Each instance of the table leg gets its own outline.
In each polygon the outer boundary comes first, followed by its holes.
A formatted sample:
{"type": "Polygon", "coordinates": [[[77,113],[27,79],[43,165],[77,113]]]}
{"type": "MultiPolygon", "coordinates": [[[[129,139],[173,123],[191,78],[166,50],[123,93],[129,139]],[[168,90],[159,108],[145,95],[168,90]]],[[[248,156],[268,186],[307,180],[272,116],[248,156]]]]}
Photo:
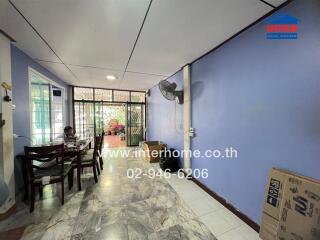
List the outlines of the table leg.
{"type": "Polygon", "coordinates": [[[78,191],[81,191],[81,155],[80,151],[77,155],[77,177],[78,191]]]}
{"type": "Polygon", "coordinates": [[[28,171],[27,169],[26,160],[24,156],[19,156],[19,157],[22,161],[22,172],[24,184],[24,200],[28,200],[29,194],[29,190],[28,175],[27,171],[28,171]]]}

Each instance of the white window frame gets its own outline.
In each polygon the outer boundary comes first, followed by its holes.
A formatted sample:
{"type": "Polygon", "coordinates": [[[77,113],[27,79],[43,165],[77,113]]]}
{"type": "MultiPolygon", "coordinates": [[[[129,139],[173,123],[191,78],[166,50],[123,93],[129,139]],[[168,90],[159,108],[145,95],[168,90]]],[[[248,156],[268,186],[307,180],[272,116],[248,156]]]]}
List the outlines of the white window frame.
{"type": "MultiPolygon", "coordinates": [[[[31,145],[33,145],[32,140],[32,105],[31,88],[31,84],[32,84],[31,80],[31,76],[33,75],[37,75],[40,77],[49,84],[50,98],[50,104],[52,104],[53,94],[52,87],[53,85],[61,89],[62,93],[62,98],[63,118],[63,122],[62,120],[64,127],[66,124],[66,108],[65,104],[66,100],[66,92],[65,87],[62,86],[49,78],[45,75],[41,73],[29,66],[28,69],[29,92],[29,110],[30,114],[29,116],[30,126],[29,137],[31,141],[31,145]]],[[[52,141],[53,133],[52,119],[50,119],[51,124],[50,129],[51,127],[51,135],[50,137],[52,141]]],[[[52,116],[51,112],[49,116],[52,116]]]]}

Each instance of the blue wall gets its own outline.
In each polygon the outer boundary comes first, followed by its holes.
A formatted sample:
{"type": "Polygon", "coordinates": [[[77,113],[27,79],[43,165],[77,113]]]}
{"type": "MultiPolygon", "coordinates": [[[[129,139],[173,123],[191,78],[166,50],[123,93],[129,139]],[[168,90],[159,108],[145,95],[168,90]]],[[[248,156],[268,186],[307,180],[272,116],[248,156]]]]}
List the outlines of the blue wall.
{"type": "MultiPolygon", "coordinates": [[[[238,152],[238,159],[208,159],[204,158],[192,159],[192,168],[209,168],[209,178],[199,180],[257,222],[260,223],[266,181],[269,170],[273,167],[285,168],[315,178],[320,179],[320,59],[320,0],[297,0],[280,10],[301,20],[299,27],[299,39],[288,41],[266,40],[265,23],[257,24],[220,48],[191,65],[192,91],[192,120],[196,133],[196,137],[192,139],[192,149],[204,151],[208,149],[216,149],[223,150],[227,147],[234,147],[238,152]]],[[[183,144],[182,134],[177,134],[172,128],[173,111],[172,104],[163,99],[155,87],[151,92],[151,103],[149,107],[149,136],[152,140],[159,139],[182,148],[183,144]]],[[[182,110],[179,117],[182,118],[182,110]]]]}
{"type": "Polygon", "coordinates": [[[230,146],[238,150],[238,159],[192,159],[193,168],[209,168],[209,179],[200,179],[204,184],[230,202],[255,221],[259,223],[263,204],[264,191],[268,171],[273,167],[285,168],[315,178],[320,178],[320,76],[320,1],[314,0],[303,1],[297,0],[280,11],[300,19],[298,40],[288,41],[266,40],[265,33],[265,24],[261,23],[252,28],[211,54],[203,58],[192,65],[192,82],[198,82],[205,85],[201,95],[193,95],[192,107],[193,111],[193,125],[196,129],[197,137],[192,140],[193,149],[223,149],[230,146]]]}
{"type": "MultiPolygon", "coordinates": [[[[13,132],[16,134],[30,137],[30,123],[29,90],[28,67],[31,67],[35,70],[46,76],[50,79],[62,86],[66,88],[66,95],[68,92],[68,85],[56,76],[40,65],[27,55],[16,47],[12,45],[11,48],[11,56],[12,78],[12,83],[13,87],[12,94],[13,102],[16,106],[16,108],[13,112],[13,132]]],[[[24,145],[29,145],[29,141],[24,138],[20,138],[14,141],[14,151],[15,155],[24,152],[24,145]]],[[[22,180],[21,167],[19,161],[15,159],[15,169],[16,185],[17,189],[21,188],[23,183],[22,180]]],[[[65,117],[68,118],[69,114],[65,117]]],[[[68,96],[66,100],[68,102],[68,96]]]]}
{"type": "MultiPolygon", "coordinates": [[[[150,90],[150,97],[148,100],[148,120],[147,139],[150,141],[155,140],[159,140],[165,142],[169,148],[174,148],[178,150],[183,150],[183,105],[178,104],[174,101],[169,101],[163,97],[159,89],[158,84],[150,90]]],[[[183,89],[183,83],[182,72],[180,71],[167,80],[173,82],[177,83],[177,89],[179,90],[183,89]]],[[[180,161],[182,165],[182,158],[180,161]]]]}

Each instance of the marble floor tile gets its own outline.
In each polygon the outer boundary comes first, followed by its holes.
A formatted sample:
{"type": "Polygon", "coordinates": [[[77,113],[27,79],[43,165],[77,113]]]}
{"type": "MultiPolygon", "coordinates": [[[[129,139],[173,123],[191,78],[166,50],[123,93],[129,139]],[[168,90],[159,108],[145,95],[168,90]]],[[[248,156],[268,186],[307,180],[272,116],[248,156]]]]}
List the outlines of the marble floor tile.
{"type": "Polygon", "coordinates": [[[83,233],[72,235],[71,240],[127,240],[129,239],[129,235],[127,226],[124,224],[115,223],[107,226],[103,228],[98,231],[91,231],[83,233]]]}
{"type": "Polygon", "coordinates": [[[47,224],[46,223],[42,223],[40,224],[32,224],[28,226],[25,230],[21,239],[24,240],[40,240],[44,234],[45,233],[47,224]]]}
{"type": "Polygon", "coordinates": [[[119,224],[124,224],[126,223],[128,218],[125,211],[124,207],[112,207],[101,211],[88,213],[86,214],[80,215],[77,217],[77,221],[74,226],[72,235],[79,235],[84,236],[87,234],[92,235],[93,233],[97,233],[108,226],[108,225],[119,224]]]}
{"type": "Polygon", "coordinates": [[[161,229],[168,228],[177,224],[188,221],[191,219],[195,218],[195,215],[186,205],[175,193],[170,195],[164,195],[148,199],[147,202],[150,207],[153,214],[151,220],[153,223],[155,230],[157,231],[161,229]]]}
{"type": "Polygon", "coordinates": [[[150,234],[155,231],[152,222],[152,217],[153,213],[151,208],[149,206],[146,201],[139,201],[141,202],[132,203],[124,206],[124,210],[126,218],[126,219],[125,223],[132,226],[137,226],[135,227],[136,229],[138,225],[139,226],[143,229],[144,232],[150,234]]]}
{"type": "Polygon", "coordinates": [[[71,237],[73,230],[74,225],[76,222],[77,221],[76,218],[72,218],[70,219],[64,220],[60,220],[56,222],[52,222],[48,224],[42,237],[41,240],[69,240],[71,237]]]}
{"type": "Polygon", "coordinates": [[[85,232],[72,235],[71,239],[74,240],[110,240],[138,240],[149,239],[149,235],[153,233],[147,227],[143,225],[139,222],[132,220],[125,223],[127,224],[118,222],[113,224],[107,225],[99,229],[94,230],[85,232]]]}
{"type": "Polygon", "coordinates": [[[82,214],[77,217],[77,220],[74,226],[72,234],[73,235],[81,236],[88,232],[93,231],[95,231],[95,225],[91,224],[94,223],[96,212],[90,212],[88,213],[82,214]]]}
{"type": "MultiPolygon", "coordinates": [[[[65,204],[61,207],[59,195],[59,186],[52,185],[44,188],[44,198],[38,199],[33,213],[29,214],[29,205],[23,202],[19,203],[19,211],[12,218],[0,223],[0,231],[20,226],[27,225],[22,238],[26,240],[74,240],[78,239],[99,240],[158,240],[162,239],[211,240],[216,240],[207,226],[202,222],[192,210],[192,207],[197,213],[209,211],[215,207],[209,204],[207,209],[196,208],[194,203],[191,208],[183,201],[188,199],[188,186],[192,191],[191,195],[203,194],[200,189],[196,188],[191,182],[184,179],[173,180],[174,184],[167,181],[159,175],[151,178],[147,175],[137,178],[127,178],[127,169],[140,168],[144,171],[160,171],[158,164],[150,164],[143,159],[135,157],[136,148],[130,150],[128,158],[120,157],[104,158],[104,168],[98,178],[98,183],[94,183],[92,169],[86,169],[81,177],[83,191],[78,192],[75,184],[72,189],[68,190],[66,182],[65,204]]],[[[230,226],[234,223],[226,221],[230,226]]],[[[128,150],[127,147],[121,150],[128,150]]]]}
{"type": "Polygon", "coordinates": [[[85,196],[83,201],[81,204],[79,212],[80,215],[92,212],[104,211],[112,206],[123,205],[125,201],[124,200],[122,195],[117,195],[99,194],[93,193],[93,194],[85,196]]]}
{"type": "Polygon", "coordinates": [[[206,227],[201,221],[194,219],[191,220],[171,227],[167,229],[164,229],[155,233],[153,236],[154,239],[158,239],[159,240],[163,239],[178,240],[217,240],[215,237],[206,227]]]}

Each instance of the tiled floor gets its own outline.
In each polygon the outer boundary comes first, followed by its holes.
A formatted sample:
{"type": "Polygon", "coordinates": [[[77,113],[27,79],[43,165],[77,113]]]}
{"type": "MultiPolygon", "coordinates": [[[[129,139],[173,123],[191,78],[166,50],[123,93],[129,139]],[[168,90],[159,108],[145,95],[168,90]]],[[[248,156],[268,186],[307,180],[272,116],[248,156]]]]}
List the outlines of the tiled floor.
{"type": "Polygon", "coordinates": [[[108,135],[104,137],[104,146],[109,148],[124,147],[125,147],[126,143],[126,141],[125,140],[121,140],[121,137],[117,135],[108,135]]]}
{"type": "Polygon", "coordinates": [[[220,240],[258,240],[259,238],[258,233],[256,232],[244,222],[227,209],[204,191],[193,182],[189,180],[185,179],[181,179],[176,176],[178,175],[172,175],[170,179],[166,179],[169,183],[175,190],[178,194],[180,198],[184,200],[189,208],[194,212],[198,219],[202,221],[216,237],[220,240]]]}
{"type": "Polygon", "coordinates": [[[28,213],[28,206],[23,203],[19,204],[19,210],[16,215],[0,223],[0,231],[18,228],[27,225],[22,239],[32,240],[89,239],[136,240],[150,239],[155,240],[166,239],[215,240],[216,236],[220,240],[258,240],[258,235],[244,223],[207,194],[191,181],[184,179],[180,179],[174,174],[168,180],[159,176],[152,179],[142,175],[140,179],[127,179],[127,169],[140,168],[147,172],[150,168],[159,169],[157,164],[150,165],[141,159],[137,159],[132,155],[127,158],[113,158],[105,159],[104,169],[99,178],[99,183],[95,184],[89,171],[83,175],[83,191],[77,193],[75,185],[72,190],[67,192],[65,206],[60,206],[55,187],[45,187],[43,200],[38,200],[33,214],[28,213]]]}

